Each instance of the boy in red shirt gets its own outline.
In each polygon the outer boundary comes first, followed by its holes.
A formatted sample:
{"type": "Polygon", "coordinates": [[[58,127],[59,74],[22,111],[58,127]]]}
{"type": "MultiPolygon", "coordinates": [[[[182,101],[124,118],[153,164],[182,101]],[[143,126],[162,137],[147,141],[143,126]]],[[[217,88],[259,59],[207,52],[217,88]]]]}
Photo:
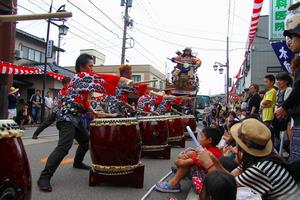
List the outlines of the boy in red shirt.
{"type": "MultiPolygon", "coordinates": [[[[195,168],[193,167],[196,167],[199,171],[203,171],[200,163],[197,157],[198,153],[198,151],[193,149],[190,149],[183,152],[182,152],[178,155],[178,159],[174,161],[175,164],[177,168],[175,176],[170,179],[169,181],[165,181],[159,182],[156,185],[156,189],[161,192],[180,192],[180,181],[187,175],[189,171],[193,172],[195,168]]],[[[222,135],[217,129],[213,128],[204,128],[201,133],[201,135],[199,141],[202,147],[205,148],[213,154],[216,158],[220,158],[222,155],[221,151],[216,147],[219,142],[221,139],[222,135]]]]}

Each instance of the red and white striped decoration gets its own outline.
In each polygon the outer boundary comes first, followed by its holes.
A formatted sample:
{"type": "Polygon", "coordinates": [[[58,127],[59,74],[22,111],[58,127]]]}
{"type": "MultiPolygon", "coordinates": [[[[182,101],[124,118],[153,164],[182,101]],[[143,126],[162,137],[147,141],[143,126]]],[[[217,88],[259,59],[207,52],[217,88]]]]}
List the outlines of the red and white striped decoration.
{"type": "MultiPolygon", "coordinates": [[[[39,74],[43,74],[43,70],[42,70],[38,68],[33,67],[21,66],[13,65],[13,64],[0,61],[0,74],[6,74],[23,75],[28,75],[39,74]]],[[[52,72],[47,71],[47,74],[52,77],[59,81],[63,79],[66,76],[52,72]]]]}
{"type": "Polygon", "coordinates": [[[253,9],[251,20],[248,37],[247,48],[246,48],[247,50],[245,54],[245,57],[240,67],[238,72],[235,77],[237,80],[235,84],[232,87],[230,91],[230,95],[232,99],[233,98],[235,93],[236,88],[236,84],[239,78],[240,78],[243,71],[243,67],[247,59],[249,52],[250,49],[254,41],[257,32],[258,22],[259,24],[260,14],[262,9],[263,3],[264,0],[254,0],[254,4],[253,9]]]}
{"type": "Polygon", "coordinates": [[[253,9],[251,20],[249,32],[248,45],[248,50],[250,49],[251,45],[252,45],[257,32],[258,22],[259,24],[260,14],[262,9],[263,3],[264,0],[254,0],[254,4],[253,9]]]}

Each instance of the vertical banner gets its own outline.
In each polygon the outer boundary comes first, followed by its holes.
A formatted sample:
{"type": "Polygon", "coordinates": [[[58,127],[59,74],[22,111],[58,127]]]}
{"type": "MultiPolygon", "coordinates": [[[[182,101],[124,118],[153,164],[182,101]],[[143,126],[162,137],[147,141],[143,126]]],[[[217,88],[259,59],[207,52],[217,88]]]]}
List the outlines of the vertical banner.
{"type": "Polygon", "coordinates": [[[283,39],[284,23],[285,18],[288,12],[288,7],[291,5],[293,1],[291,0],[271,0],[270,2],[270,6],[269,25],[269,40],[273,41],[276,40],[281,40],[283,39]]]}
{"type": "Polygon", "coordinates": [[[280,42],[275,42],[271,43],[271,45],[281,65],[284,70],[290,73],[291,73],[291,66],[290,68],[291,61],[294,56],[294,53],[290,51],[288,47],[287,46],[285,41],[278,41],[280,42]]]}

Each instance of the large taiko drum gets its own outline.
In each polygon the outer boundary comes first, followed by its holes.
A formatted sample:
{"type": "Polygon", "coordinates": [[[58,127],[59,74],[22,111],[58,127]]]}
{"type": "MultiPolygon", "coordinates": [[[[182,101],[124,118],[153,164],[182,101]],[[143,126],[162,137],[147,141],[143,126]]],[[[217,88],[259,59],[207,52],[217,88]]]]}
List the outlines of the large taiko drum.
{"type": "Polygon", "coordinates": [[[189,134],[186,129],[187,126],[189,126],[194,133],[196,136],[198,134],[195,134],[196,132],[197,126],[195,117],[192,115],[183,115],[185,116],[181,116],[183,122],[184,132],[186,136],[189,136],[189,134]]]}
{"type": "Polygon", "coordinates": [[[185,146],[185,139],[183,123],[182,116],[178,115],[171,115],[168,120],[169,128],[169,137],[168,141],[170,145],[178,145],[184,148],[185,146]]]}
{"type": "Polygon", "coordinates": [[[23,131],[19,129],[19,126],[12,120],[0,120],[0,199],[7,200],[31,200],[31,176],[29,163],[27,157],[22,141],[21,136],[23,135],[23,131]]]}
{"type": "Polygon", "coordinates": [[[168,144],[169,131],[168,120],[169,118],[166,116],[147,116],[143,117],[138,117],[140,131],[143,145],[142,146],[142,156],[159,156],[169,160],[170,156],[170,147],[168,144]]]}
{"type": "Polygon", "coordinates": [[[110,182],[114,184],[121,184],[122,180],[126,184],[136,187],[143,187],[144,165],[141,164],[139,160],[141,155],[141,139],[139,131],[137,127],[138,126],[138,122],[136,118],[104,118],[93,120],[91,124],[90,137],[90,151],[92,162],[92,169],[90,172],[90,186],[93,186],[100,182],[110,182]],[[114,176],[123,176],[116,179],[109,180],[114,176]]]}

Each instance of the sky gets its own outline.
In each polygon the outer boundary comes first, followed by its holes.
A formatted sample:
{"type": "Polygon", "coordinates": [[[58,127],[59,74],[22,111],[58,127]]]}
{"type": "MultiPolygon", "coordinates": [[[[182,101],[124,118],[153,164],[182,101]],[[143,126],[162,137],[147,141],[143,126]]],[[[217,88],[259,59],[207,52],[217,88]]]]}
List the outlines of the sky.
{"type": "MultiPolygon", "coordinates": [[[[213,70],[214,62],[226,63],[226,38],[228,31],[228,9],[230,3],[229,46],[230,78],[236,74],[243,60],[254,0],[212,0],[208,1],[200,0],[133,0],[133,5],[129,12],[134,26],[129,28],[127,37],[134,38],[128,41],[127,47],[134,46],[126,50],[126,58],[130,64],[150,64],[164,73],[172,71],[174,64],[166,58],[175,57],[175,52],[190,46],[202,61],[202,66],[197,71],[200,81],[200,94],[215,94],[224,93],[224,76],[213,70]]],[[[120,0],[53,0],[53,13],[62,5],[66,3],[66,10],[73,12],[73,17],[67,20],[66,25],[70,28],[68,34],[61,40],[61,47],[67,51],[60,54],[60,66],[73,66],[81,49],[95,49],[106,55],[105,64],[120,64],[124,7],[120,6],[120,0]]],[[[43,13],[48,11],[51,0],[18,0],[18,14],[43,13]]],[[[25,31],[42,38],[46,38],[47,24],[45,20],[18,22],[17,27],[25,31]]],[[[57,46],[58,36],[58,28],[51,25],[50,38],[57,46]]],[[[269,11],[269,1],[265,0],[261,14],[266,15],[269,11]]]]}

